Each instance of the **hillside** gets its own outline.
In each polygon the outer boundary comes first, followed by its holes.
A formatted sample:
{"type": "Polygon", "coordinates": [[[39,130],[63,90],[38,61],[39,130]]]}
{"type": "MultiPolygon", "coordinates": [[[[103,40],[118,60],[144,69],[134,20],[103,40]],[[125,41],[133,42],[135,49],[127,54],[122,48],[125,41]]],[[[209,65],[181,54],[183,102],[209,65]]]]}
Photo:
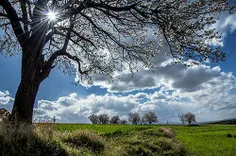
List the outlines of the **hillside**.
{"type": "Polygon", "coordinates": [[[232,118],[234,119],[226,119],[217,121],[207,122],[209,124],[231,124],[236,125],[236,118],[232,118]]]}

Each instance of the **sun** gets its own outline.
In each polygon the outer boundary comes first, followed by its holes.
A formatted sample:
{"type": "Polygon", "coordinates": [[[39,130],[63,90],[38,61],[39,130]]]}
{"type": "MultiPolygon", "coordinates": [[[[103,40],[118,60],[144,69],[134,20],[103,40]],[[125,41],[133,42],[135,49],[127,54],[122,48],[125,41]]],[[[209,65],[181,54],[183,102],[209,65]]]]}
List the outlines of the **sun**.
{"type": "Polygon", "coordinates": [[[47,12],[46,16],[47,15],[49,20],[51,21],[55,21],[57,18],[57,13],[53,11],[51,11],[47,12]]]}

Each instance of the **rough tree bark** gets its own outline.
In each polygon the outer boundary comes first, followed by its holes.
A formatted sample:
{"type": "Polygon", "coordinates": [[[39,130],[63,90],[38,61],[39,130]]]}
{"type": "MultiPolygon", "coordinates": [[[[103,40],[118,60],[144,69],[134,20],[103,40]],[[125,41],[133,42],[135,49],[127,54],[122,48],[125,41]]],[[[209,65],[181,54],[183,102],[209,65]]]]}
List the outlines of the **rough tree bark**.
{"type": "MultiPolygon", "coordinates": [[[[32,123],[33,111],[35,101],[41,82],[48,76],[49,72],[45,75],[42,75],[42,64],[39,62],[42,62],[43,58],[40,53],[34,48],[30,48],[33,46],[25,46],[27,47],[23,49],[22,58],[22,59],[21,80],[15,98],[14,105],[12,111],[11,119],[12,121],[23,122],[32,123]]],[[[29,42],[27,43],[34,46],[33,42],[29,42]]]]}
{"type": "MultiPolygon", "coordinates": [[[[35,8],[33,12],[32,22],[31,27],[32,25],[32,36],[29,32],[28,27],[24,27],[24,33],[22,29],[14,29],[16,35],[21,46],[22,50],[22,59],[21,76],[21,80],[16,93],[13,107],[10,119],[15,123],[24,122],[31,124],[33,117],[33,110],[35,102],[36,97],[41,83],[44,79],[48,77],[53,66],[52,65],[55,58],[54,57],[50,63],[44,60],[43,52],[43,48],[48,41],[50,36],[50,33],[47,37],[46,33],[49,28],[48,23],[44,22],[43,24],[40,19],[41,19],[43,15],[41,10],[45,7],[44,1],[38,1],[35,8]]],[[[15,18],[17,16],[11,5],[4,0],[5,4],[5,8],[10,8],[8,14],[11,15],[15,18]]],[[[16,18],[15,20],[11,20],[11,22],[18,21],[16,18]]],[[[17,26],[19,27],[19,22],[17,26]]]]}
{"type": "Polygon", "coordinates": [[[38,90],[40,83],[36,81],[32,80],[33,81],[29,81],[26,79],[22,79],[19,86],[15,97],[14,106],[13,106],[11,119],[12,121],[23,122],[32,123],[33,111],[34,103],[38,90]]]}

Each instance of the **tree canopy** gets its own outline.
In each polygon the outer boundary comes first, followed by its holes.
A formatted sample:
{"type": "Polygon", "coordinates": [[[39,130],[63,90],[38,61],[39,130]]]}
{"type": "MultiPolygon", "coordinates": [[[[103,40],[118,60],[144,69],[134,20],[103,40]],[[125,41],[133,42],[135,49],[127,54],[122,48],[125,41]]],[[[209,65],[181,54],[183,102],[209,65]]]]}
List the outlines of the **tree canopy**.
{"type": "Polygon", "coordinates": [[[146,122],[147,122],[151,125],[153,123],[155,123],[159,121],[157,116],[155,112],[150,111],[146,113],[145,113],[143,117],[143,121],[146,122]]]}
{"type": "Polygon", "coordinates": [[[154,66],[150,60],[155,56],[162,44],[168,45],[170,54],[179,60],[194,59],[201,61],[208,58],[214,61],[222,60],[225,56],[219,47],[212,47],[206,41],[220,37],[214,29],[207,29],[211,24],[215,23],[221,11],[234,11],[228,4],[229,0],[205,0],[195,1],[187,4],[180,0],[111,0],[62,0],[58,1],[54,0],[2,0],[0,3],[0,25],[4,33],[1,33],[1,50],[12,54],[14,48],[19,52],[27,45],[34,46],[35,55],[43,57],[41,61],[42,79],[49,75],[48,71],[56,65],[63,63],[66,67],[71,67],[71,62],[76,62],[78,66],[77,71],[83,76],[91,74],[99,74],[110,75],[116,68],[120,69],[124,64],[129,65],[131,70],[135,68],[137,62],[141,61],[145,66],[152,67],[154,66]],[[51,15],[50,13],[54,13],[54,19],[50,19],[51,15]],[[40,55],[35,51],[39,51],[40,55]]]}
{"type": "Polygon", "coordinates": [[[129,113],[128,117],[128,121],[132,123],[133,124],[137,125],[141,120],[140,116],[138,112],[134,112],[132,113],[133,112],[129,113]]]}
{"type": "Polygon", "coordinates": [[[192,122],[196,122],[196,119],[194,114],[190,112],[189,112],[184,115],[185,121],[189,123],[190,125],[192,122]]]}

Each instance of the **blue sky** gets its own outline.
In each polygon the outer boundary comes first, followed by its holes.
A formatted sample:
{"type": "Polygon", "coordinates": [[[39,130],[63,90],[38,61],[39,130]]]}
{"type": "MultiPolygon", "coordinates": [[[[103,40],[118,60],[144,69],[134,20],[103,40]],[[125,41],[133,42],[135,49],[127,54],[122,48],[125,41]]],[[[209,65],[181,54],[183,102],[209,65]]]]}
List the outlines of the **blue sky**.
{"type": "MultiPolygon", "coordinates": [[[[148,111],[155,111],[161,122],[171,121],[175,122],[179,120],[177,117],[179,113],[183,113],[192,112],[196,114],[197,121],[203,121],[216,120],[236,117],[236,67],[235,63],[236,57],[236,15],[231,16],[223,14],[215,26],[223,36],[222,42],[217,44],[221,44],[224,51],[229,55],[226,61],[219,64],[219,65],[208,63],[188,68],[180,64],[173,65],[169,57],[159,54],[156,59],[159,67],[155,73],[146,70],[142,67],[138,67],[140,72],[133,76],[125,71],[120,72],[116,72],[114,82],[109,82],[105,77],[95,77],[94,83],[91,87],[84,83],[76,85],[72,84],[75,80],[75,76],[70,76],[57,69],[53,70],[48,78],[41,85],[35,105],[35,118],[39,119],[56,117],[59,122],[78,122],[89,123],[87,117],[93,113],[97,114],[106,113],[110,116],[118,115],[122,118],[126,119],[129,112],[137,111],[141,114],[148,111]]],[[[21,54],[6,58],[4,54],[0,54],[0,107],[4,107],[10,110],[20,80],[21,54]]]]}

